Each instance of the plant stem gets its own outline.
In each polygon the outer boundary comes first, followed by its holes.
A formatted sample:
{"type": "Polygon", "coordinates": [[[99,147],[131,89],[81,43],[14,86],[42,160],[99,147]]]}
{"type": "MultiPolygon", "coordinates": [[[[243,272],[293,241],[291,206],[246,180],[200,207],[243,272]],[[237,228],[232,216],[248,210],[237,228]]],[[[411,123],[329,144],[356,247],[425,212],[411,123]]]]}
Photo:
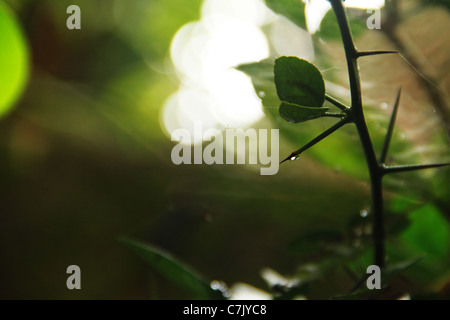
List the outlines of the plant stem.
{"type": "Polygon", "coordinates": [[[450,166],[450,163],[436,163],[434,164],[424,164],[414,165],[394,166],[383,166],[383,173],[386,174],[394,173],[405,172],[420,170],[432,168],[437,168],[441,167],[450,166]]]}
{"type": "Polygon", "coordinates": [[[346,115],[341,120],[325,131],[305,145],[303,147],[292,153],[286,158],[280,162],[280,164],[285,162],[289,160],[294,160],[298,158],[300,154],[324,139],[331,134],[339,129],[346,124],[351,122],[352,121],[350,116],[346,115]]]}
{"type": "Polygon", "coordinates": [[[327,94],[325,94],[325,99],[343,111],[347,112],[350,108],[338,100],[327,94]]]}
{"type": "Polygon", "coordinates": [[[393,109],[385,140],[381,154],[379,162],[380,164],[384,164],[388,153],[390,144],[392,137],[395,125],[396,118],[397,116],[400,99],[401,89],[399,89],[393,109]]]}
{"type": "Polygon", "coordinates": [[[373,220],[374,260],[374,264],[382,268],[385,266],[385,238],[382,189],[382,180],[383,174],[380,166],[377,160],[373,145],[367,126],[363,111],[361,85],[359,70],[357,59],[360,56],[354,44],[347,17],[341,0],[329,0],[332,6],[338,22],[344,46],[348,69],[351,97],[351,108],[350,112],[357,129],[364,151],[370,175],[371,185],[373,220]]]}

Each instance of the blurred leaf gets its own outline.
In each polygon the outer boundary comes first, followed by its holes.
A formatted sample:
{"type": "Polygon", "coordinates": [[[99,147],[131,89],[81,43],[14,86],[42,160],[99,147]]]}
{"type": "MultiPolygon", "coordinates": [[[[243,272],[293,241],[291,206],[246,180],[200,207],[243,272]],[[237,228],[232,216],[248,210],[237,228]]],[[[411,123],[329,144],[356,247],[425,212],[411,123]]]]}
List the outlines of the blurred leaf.
{"type": "MultiPolygon", "coordinates": [[[[378,291],[370,290],[366,288],[365,289],[361,289],[349,294],[338,295],[331,298],[333,300],[364,300],[371,296],[378,291]]],[[[381,289],[385,289],[383,286],[381,289]]]]}
{"type": "Polygon", "coordinates": [[[296,123],[314,119],[318,118],[324,115],[329,108],[325,107],[318,108],[308,107],[293,104],[286,102],[282,102],[280,106],[279,112],[282,118],[292,123],[296,123]]]}
{"type": "MultiPolygon", "coordinates": [[[[341,41],[341,35],[339,27],[333,10],[329,10],[322,20],[320,26],[319,30],[314,34],[326,40],[334,40],[341,41]]],[[[356,37],[362,34],[367,28],[363,20],[358,18],[353,18],[350,14],[348,17],[351,28],[352,36],[356,37]]]]}
{"type": "Polygon", "coordinates": [[[301,0],[265,0],[266,5],[273,11],[276,13],[284,16],[301,28],[306,29],[305,5],[301,0]]]}
{"type": "Polygon", "coordinates": [[[148,58],[158,59],[165,56],[170,45],[173,35],[185,24],[191,21],[198,20],[201,12],[200,8],[204,0],[190,0],[188,6],[184,0],[170,0],[172,1],[158,0],[151,1],[145,0],[134,0],[131,5],[129,1],[114,1],[114,12],[117,16],[118,30],[138,51],[148,58]]]}
{"type": "Polygon", "coordinates": [[[0,117],[6,114],[17,100],[23,89],[28,75],[28,58],[27,47],[21,30],[18,22],[12,11],[4,3],[0,3],[0,91],[0,117]]]}
{"type": "Polygon", "coordinates": [[[397,263],[387,267],[386,269],[382,271],[383,277],[381,278],[385,281],[387,281],[394,276],[403,271],[416,264],[424,258],[424,256],[420,256],[398,263],[397,263]]]}
{"type": "Polygon", "coordinates": [[[387,210],[392,213],[399,213],[403,214],[403,213],[412,211],[422,205],[423,204],[415,199],[411,199],[400,196],[396,196],[387,203],[387,210]]]}
{"type": "Polygon", "coordinates": [[[274,61],[271,59],[266,59],[259,62],[252,63],[248,64],[243,64],[236,67],[237,70],[241,71],[250,76],[255,90],[258,96],[260,97],[265,108],[278,108],[280,101],[277,95],[274,80],[274,61]]]}
{"type": "Polygon", "coordinates": [[[383,291],[389,288],[389,284],[392,279],[397,275],[403,271],[418,263],[424,257],[422,256],[398,263],[392,265],[381,271],[381,290],[372,290],[367,288],[366,284],[367,278],[371,275],[364,272],[363,274],[356,284],[354,292],[348,294],[340,295],[333,297],[333,299],[341,300],[343,299],[347,300],[360,299],[367,299],[371,297],[383,297],[383,291]],[[362,289],[355,290],[360,287],[362,289]]]}
{"type": "Polygon", "coordinates": [[[333,10],[329,10],[322,20],[320,26],[319,30],[314,34],[325,39],[326,40],[340,40],[341,36],[339,27],[333,10]]]}
{"type": "Polygon", "coordinates": [[[275,74],[275,83],[278,95],[281,101],[283,101],[302,106],[319,108],[323,105],[325,97],[325,88],[324,81],[320,72],[314,65],[304,60],[294,57],[280,57],[275,62],[274,72],[275,74]]]}
{"type": "Polygon", "coordinates": [[[197,297],[201,299],[211,299],[215,294],[217,297],[217,292],[211,289],[209,283],[189,267],[162,250],[141,242],[128,239],[120,239],[120,241],[129,247],[156,271],[168,280],[177,285],[192,292],[197,297]]]}
{"type": "Polygon", "coordinates": [[[450,246],[450,227],[448,222],[434,205],[430,204],[418,209],[412,212],[409,217],[412,225],[402,234],[402,238],[407,241],[410,245],[433,255],[445,258],[448,257],[450,246]]]}

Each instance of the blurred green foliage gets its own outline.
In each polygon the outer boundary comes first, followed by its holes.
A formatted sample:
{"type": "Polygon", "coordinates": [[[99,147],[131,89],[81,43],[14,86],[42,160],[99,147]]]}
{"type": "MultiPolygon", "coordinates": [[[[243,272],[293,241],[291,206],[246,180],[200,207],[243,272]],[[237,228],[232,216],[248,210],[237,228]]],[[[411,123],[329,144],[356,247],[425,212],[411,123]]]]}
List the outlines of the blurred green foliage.
{"type": "Polygon", "coordinates": [[[281,1],[273,0],[264,0],[267,6],[276,13],[284,16],[293,22],[301,28],[306,29],[305,5],[303,2],[292,0],[279,0],[281,1]]]}
{"type": "Polygon", "coordinates": [[[0,43],[0,117],[7,113],[15,103],[19,95],[21,94],[28,76],[28,52],[20,25],[11,9],[3,3],[0,3],[0,35],[1,33],[0,43]]]}

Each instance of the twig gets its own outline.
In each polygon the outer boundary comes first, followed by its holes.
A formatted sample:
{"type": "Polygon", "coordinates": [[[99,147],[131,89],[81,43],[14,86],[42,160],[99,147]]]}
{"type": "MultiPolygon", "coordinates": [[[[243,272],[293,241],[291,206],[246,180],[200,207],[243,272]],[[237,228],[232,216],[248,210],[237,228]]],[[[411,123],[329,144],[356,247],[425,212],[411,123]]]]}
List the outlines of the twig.
{"type": "Polygon", "coordinates": [[[414,171],[432,168],[436,168],[441,167],[450,166],[450,163],[437,163],[435,164],[425,164],[415,165],[395,166],[384,166],[383,169],[383,173],[386,174],[404,172],[414,171]]]}
{"type": "Polygon", "coordinates": [[[304,146],[296,151],[292,152],[289,156],[280,162],[280,164],[285,162],[289,160],[295,161],[300,155],[302,153],[308,149],[324,139],[332,133],[351,121],[351,117],[347,115],[342,119],[334,125],[328,129],[312,140],[304,146]]]}
{"type": "Polygon", "coordinates": [[[370,175],[372,196],[373,216],[373,235],[375,251],[374,263],[382,269],[385,265],[385,239],[382,187],[382,179],[383,175],[376,157],[371,138],[368,130],[363,111],[361,85],[357,59],[362,56],[356,49],[350,29],[347,17],[341,0],[329,0],[332,6],[337,19],[341,34],[345,51],[349,76],[351,99],[351,113],[361,141],[365,155],[370,175]]]}
{"type": "Polygon", "coordinates": [[[385,139],[379,162],[384,165],[388,152],[388,151],[392,137],[395,125],[396,118],[398,111],[399,104],[401,92],[401,89],[399,89],[393,109],[390,121],[385,139]]]}

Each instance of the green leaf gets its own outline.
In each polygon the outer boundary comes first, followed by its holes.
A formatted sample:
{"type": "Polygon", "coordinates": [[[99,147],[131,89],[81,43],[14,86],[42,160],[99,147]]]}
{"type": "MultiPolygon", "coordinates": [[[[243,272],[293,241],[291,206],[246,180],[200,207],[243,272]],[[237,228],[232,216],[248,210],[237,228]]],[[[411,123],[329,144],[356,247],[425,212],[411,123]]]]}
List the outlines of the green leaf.
{"type": "Polygon", "coordinates": [[[256,93],[261,99],[264,107],[267,108],[276,108],[280,105],[280,101],[277,95],[274,80],[274,60],[270,59],[266,59],[259,62],[239,65],[236,69],[243,72],[249,76],[250,76],[256,93]]]}
{"type": "Polygon", "coordinates": [[[325,107],[316,108],[314,107],[307,107],[289,103],[287,102],[281,102],[279,112],[281,117],[287,121],[293,123],[297,123],[314,119],[318,118],[324,115],[329,108],[325,107]]]}
{"type": "Polygon", "coordinates": [[[325,99],[325,88],[324,81],[320,72],[314,65],[304,60],[294,57],[284,57],[286,56],[278,58],[275,62],[274,72],[275,74],[275,83],[278,95],[281,101],[283,101],[301,106],[316,108],[322,107],[325,99]]]}
{"type": "MultiPolygon", "coordinates": [[[[329,10],[322,20],[320,26],[319,30],[314,34],[326,40],[332,40],[341,41],[341,35],[339,26],[335,15],[333,10],[329,10]]],[[[357,37],[363,33],[368,29],[366,25],[361,18],[355,17],[349,15],[348,18],[351,30],[353,37],[357,37]]]]}
{"type": "Polygon", "coordinates": [[[296,123],[313,119],[320,117],[329,109],[326,108],[309,107],[287,102],[282,102],[281,105],[277,93],[274,76],[274,61],[271,59],[267,59],[259,62],[247,64],[239,65],[236,69],[245,73],[250,76],[256,93],[260,97],[265,108],[279,108],[279,115],[289,122],[296,123]]]}
{"type": "Polygon", "coordinates": [[[120,239],[121,242],[130,248],[156,271],[168,280],[177,285],[192,292],[198,299],[210,299],[218,294],[217,292],[211,289],[209,283],[189,267],[162,250],[135,240],[125,239],[120,239]]]}
{"type": "Polygon", "coordinates": [[[305,8],[305,4],[300,0],[265,0],[266,5],[273,11],[276,13],[284,16],[291,21],[301,28],[306,29],[305,8]]]}
{"type": "Polygon", "coordinates": [[[6,4],[0,2],[0,90],[0,117],[6,114],[12,107],[20,95],[25,85],[28,74],[28,58],[27,47],[21,30],[18,22],[13,13],[6,4]]]}

